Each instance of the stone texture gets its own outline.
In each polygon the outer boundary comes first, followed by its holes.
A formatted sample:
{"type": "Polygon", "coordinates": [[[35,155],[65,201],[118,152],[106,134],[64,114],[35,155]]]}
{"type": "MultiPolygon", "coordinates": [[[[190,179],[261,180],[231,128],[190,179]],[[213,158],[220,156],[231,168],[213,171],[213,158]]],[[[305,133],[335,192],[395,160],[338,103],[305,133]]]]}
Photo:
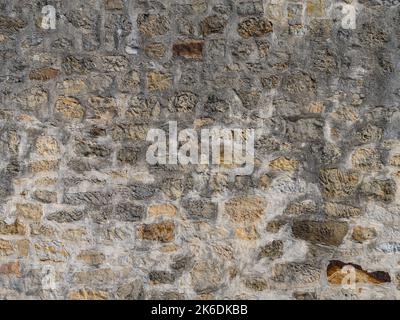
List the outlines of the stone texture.
{"type": "Polygon", "coordinates": [[[200,40],[183,40],[185,41],[181,41],[174,43],[173,48],[173,52],[174,56],[183,57],[189,59],[202,59],[203,55],[203,50],[204,42],[200,40]]]}
{"type": "MultiPolygon", "coordinates": [[[[400,299],[399,254],[400,98],[398,40],[400,36],[399,0],[219,0],[151,1],[115,0],[33,1],[0,1],[0,299],[123,299],[223,299],[230,300],[297,299],[400,299]],[[220,150],[220,165],[149,164],[145,156],[151,141],[146,139],[151,129],[164,129],[168,143],[168,121],[176,121],[178,130],[194,129],[200,141],[201,129],[255,129],[254,170],[240,177],[231,172],[239,167],[225,162],[228,149],[220,150]],[[43,7],[48,4],[56,7],[56,30],[42,29],[43,7]],[[345,29],[346,11],[340,9],[342,2],[355,8],[355,29],[345,29]],[[355,288],[344,286],[350,267],[355,268],[355,288]]],[[[180,140],[177,147],[189,146],[180,140]]]]}
{"type": "Polygon", "coordinates": [[[139,227],[138,231],[138,235],[140,239],[146,240],[164,242],[169,242],[174,240],[175,224],[171,221],[165,221],[158,223],[150,224],[146,224],[139,227]]]}
{"type": "Polygon", "coordinates": [[[350,263],[346,263],[336,260],[332,260],[329,264],[327,268],[327,276],[329,283],[339,285],[346,281],[345,277],[348,273],[348,271],[342,269],[346,267],[349,268],[351,266],[355,273],[354,279],[356,283],[364,283],[371,284],[375,285],[384,283],[391,282],[391,277],[387,272],[383,271],[378,271],[370,272],[363,270],[361,266],[356,264],[350,263]]]}
{"type": "Polygon", "coordinates": [[[257,222],[264,215],[266,207],[265,200],[257,196],[241,196],[228,200],[225,204],[225,212],[234,223],[240,223],[244,224],[257,222]]]}
{"type": "Polygon", "coordinates": [[[329,221],[316,221],[302,220],[298,220],[293,223],[292,229],[293,235],[297,238],[308,241],[315,244],[321,244],[326,245],[339,246],[342,242],[348,231],[348,227],[346,223],[341,222],[329,221]]]}

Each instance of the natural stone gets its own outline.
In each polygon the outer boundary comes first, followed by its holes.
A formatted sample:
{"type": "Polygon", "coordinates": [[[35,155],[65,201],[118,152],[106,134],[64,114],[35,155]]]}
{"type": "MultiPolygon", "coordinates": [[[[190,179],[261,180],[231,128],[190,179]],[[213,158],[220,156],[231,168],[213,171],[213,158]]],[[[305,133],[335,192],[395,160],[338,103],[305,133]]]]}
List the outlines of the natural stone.
{"type": "Polygon", "coordinates": [[[116,206],[115,213],[117,218],[122,221],[131,222],[139,221],[140,220],[144,217],[145,213],[145,208],[142,206],[131,203],[125,202],[127,203],[120,203],[116,206]]]}
{"type": "Polygon", "coordinates": [[[57,201],[57,193],[55,192],[44,190],[37,190],[33,193],[33,197],[37,200],[43,203],[56,203],[57,201]]]}
{"type": "Polygon", "coordinates": [[[373,180],[369,182],[364,182],[361,186],[361,192],[363,196],[374,199],[378,201],[386,202],[390,202],[395,199],[396,189],[397,189],[395,181],[390,179],[384,180],[373,180]]]}
{"type": "Polygon", "coordinates": [[[48,171],[54,171],[58,170],[59,166],[59,161],[57,160],[41,160],[39,161],[35,161],[30,163],[29,165],[30,171],[34,173],[38,173],[48,171]]]}
{"type": "Polygon", "coordinates": [[[58,142],[55,138],[48,136],[40,136],[36,141],[36,152],[41,155],[44,156],[50,156],[58,154],[59,150],[58,142]]]}
{"type": "Polygon", "coordinates": [[[14,252],[14,248],[11,241],[7,241],[7,240],[0,239],[0,256],[6,256],[10,255],[14,252]]]}
{"type": "Polygon", "coordinates": [[[147,75],[147,86],[150,91],[164,91],[170,88],[172,84],[172,76],[169,74],[161,72],[149,72],[147,75]]]}
{"type": "Polygon", "coordinates": [[[63,119],[70,120],[81,120],[83,117],[85,113],[85,109],[84,108],[77,99],[68,97],[61,97],[56,101],[55,110],[55,111],[61,115],[63,119]]]}
{"type": "Polygon", "coordinates": [[[260,238],[260,236],[255,226],[246,226],[248,227],[241,228],[237,228],[235,231],[236,237],[242,240],[251,241],[256,240],[260,238]]]}
{"type": "Polygon", "coordinates": [[[239,23],[237,31],[238,31],[239,35],[243,37],[244,38],[256,37],[260,37],[270,33],[273,31],[273,27],[272,23],[264,18],[258,17],[251,17],[253,18],[249,18],[245,19],[239,23]]]}
{"type": "Polygon", "coordinates": [[[0,264],[0,275],[13,275],[19,277],[21,277],[21,266],[19,261],[15,262],[11,262],[3,264],[0,264]]]}
{"type": "Polygon", "coordinates": [[[147,211],[149,216],[168,216],[172,217],[177,215],[178,210],[177,209],[174,205],[167,203],[165,204],[156,204],[149,206],[148,211],[147,211]]]}
{"type": "Polygon", "coordinates": [[[359,182],[359,175],[354,172],[343,171],[339,169],[334,168],[332,169],[324,169],[320,171],[320,182],[323,188],[324,196],[331,198],[342,198],[351,195],[355,190],[359,182]]]}
{"type": "Polygon", "coordinates": [[[231,220],[235,223],[240,223],[244,224],[257,222],[261,218],[265,212],[266,205],[265,201],[261,197],[255,196],[240,196],[228,200],[225,204],[225,211],[231,220]]]}
{"type": "Polygon", "coordinates": [[[342,243],[344,238],[347,234],[348,230],[348,226],[345,222],[327,221],[298,220],[293,222],[292,230],[294,237],[304,240],[308,241],[314,244],[320,244],[325,245],[338,246],[342,243]]]}
{"type": "Polygon", "coordinates": [[[227,24],[227,20],[226,19],[222,17],[217,15],[213,15],[213,16],[206,17],[201,23],[201,29],[204,36],[217,33],[223,33],[224,29],[227,24]]]}
{"type": "Polygon", "coordinates": [[[174,282],[175,280],[175,274],[171,272],[165,271],[151,271],[149,274],[149,278],[152,283],[155,284],[170,284],[174,282]]]}
{"type": "Polygon", "coordinates": [[[188,218],[191,219],[197,220],[206,219],[215,219],[217,215],[217,205],[214,203],[201,199],[188,199],[183,201],[182,205],[185,210],[186,210],[188,218]]]}
{"type": "Polygon", "coordinates": [[[170,221],[162,221],[164,222],[149,224],[145,224],[139,227],[138,231],[138,235],[140,239],[146,240],[164,242],[169,242],[174,240],[175,236],[175,226],[174,222],[170,221]]]}
{"type": "Polygon", "coordinates": [[[159,59],[165,56],[167,49],[164,44],[160,43],[150,43],[144,48],[145,52],[150,58],[154,58],[159,59]]]}
{"type": "Polygon", "coordinates": [[[82,250],[77,257],[77,259],[89,265],[97,266],[101,264],[105,261],[106,258],[104,254],[100,252],[93,250],[82,250]]]}
{"type": "Polygon", "coordinates": [[[82,220],[84,216],[84,212],[79,210],[72,210],[70,211],[60,211],[54,212],[48,215],[47,215],[46,219],[50,221],[54,221],[60,223],[70,223],[76,221],[82,220]]]}
{"type": "Polygon", "coordinates": [[[86,289],[85,288],[77,291],[71,292],[69,295],[69,299],[74,300],[107,300],[108,298],[108,293],[103,291],[98,290],[86,289]]]}
{"type": "Polygon", "coordinates": [[[53,68],[47,67],[49,68],[43,68],[34,70],[30,72],[29,77],[31,80],[35,80],[46,81],[53,79],[57,77],[59,73],[59,70],[53,68]]]}
{"type": "Polygon", "coordinates": [[[355,240],[357,242],[362,243],[368,240],[370,240],[376,237],[377,233],[375,229],[375,228],[366,227],[360,226],[356,226],[353,228],[352,239],[355,240]]]}
{"type": "Polygon", "coordinates": [[[270,166],[271,168],[285,171],[294,171],[298,168],[299,164],[299,162],[298,161],[293,159],[289,159],[285,157],[280,157],[275,159],[270,162],[270,166]]]}
{"type": "Polygon", "coordinates": [[[170,23],[168,18],[162,15],[156,14],[149,14],[141,14],[138,16],[137,23],[140,32],[146,36],[150,37],[158,35],[164,35],[169,31],[170,27],[170,23]]]}
{"type": "Polygon", "coordinates": [[[183,40],[185,41],[181,41],[174,43],[173,48],[173,52],[174,56],[183,57],[187,59],[202,59],[203,57],[203,50],[204,42],[200,40],[183,40]]]}
{"type": "Polygon", "coordinates": [[[197,294],[203,294],[215,292],[219,287],[223,281],[224,277],[223,271],[220,265],[216,262],[212,260],[208,261],[200,261],[196,263],[190,273],[191,281],[193,288],[197,294]]]}
{"type": "Polygon", "coordinates": [[[348,284],[347,281],[348,278],[353,279],[355,283],[362,283],[373,284],[375,285],[384,283],[391,282],[391,276],[386,272],[382,271],[378,271],[370,272],[363,270],[361,266],[356,264],[350,263],[346,263],[336,260],[331,260],[327,268],[327,276],[329,284],[334,284],[339,285],[348,284]],[[350,275],[354,272],[354,276],[350,275]]]}
{"type": "Polygon", "coordinates": [[[25,235],[26,231],[26,227],[20,220],[16,219],[13,223],[9,224],[4,221],[0,221],[0,234],[5,235],[25,235]]]}
{"type": "Polygon", "coordinates": [[[16,204],[16,212],[18,217],[20,217],[36,221],[40,221],[43,214],[43,210],[41,205],[34,204],[30,203],[20,203],[16,204]]]}
{"type": "Polygon", "coordinates": [[[381,163],[379,154],[376,150],[368,148],[359,148],[353,153],[352,158],[352,163],[354,167],[363,170],[375,170],[380,169],[382,164],[381,163]]]}
{"type": "Polygon", "coordinates": [[[259,259],[266,258],[273,260],[277,259],[281,257],[282,257],[283,253],[284,246],[283,241],[279,240],[273,240],[272,242],[268,243],[262,247],[261,248],[259,253],[258,256],[259,259]]]}
{"type": "Polygon", "coordinates": [[[328,216],[340,218],[348,218],[360,216],[362,213],[360,208],[355,207],[338,203],[327,202],[324,207],[325,211],[325,212],[328,216]]]}

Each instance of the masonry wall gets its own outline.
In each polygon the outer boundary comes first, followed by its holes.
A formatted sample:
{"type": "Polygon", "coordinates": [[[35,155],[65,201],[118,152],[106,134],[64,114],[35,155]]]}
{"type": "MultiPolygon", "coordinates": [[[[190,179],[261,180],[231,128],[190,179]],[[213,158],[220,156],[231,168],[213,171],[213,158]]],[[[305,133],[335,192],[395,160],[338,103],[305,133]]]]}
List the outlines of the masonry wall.
{"type": "Polygon", "coordinates": [[[297,1],[275,0],[103,0],[0,0],[0,299],[369,299],[400,297],[400,203],[399,196],[400,162],[400,90],[399,69],[400,9],[398,0],[309,0],[297,1]],[[177,121],[178,128],[251,128],[255,130],[255,168],[253,174],[233,177],[204,165],[151,165],[146,162],[147,133],[150,128],[168,129],[168,121],[177,121]],[[47,4],[55,8],[55,30],[50,25],[51,12],[42,10],[47,4]]]}

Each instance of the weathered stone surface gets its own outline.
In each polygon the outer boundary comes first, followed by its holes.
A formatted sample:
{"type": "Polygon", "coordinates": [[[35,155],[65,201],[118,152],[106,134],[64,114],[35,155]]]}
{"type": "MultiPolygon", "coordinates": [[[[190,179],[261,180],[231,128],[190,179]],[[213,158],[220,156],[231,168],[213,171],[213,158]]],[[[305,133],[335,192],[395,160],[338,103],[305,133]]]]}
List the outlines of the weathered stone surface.
{"type": "Polygon", "coordinates": [[[290,287],[303,287],[308,286],[319,281],[321,277],[321,269],[317,266],[312,264],[291,262],[289,263],[276,265],[273,270],[271,279],[278,284],[285,286],[286,285],[290,287]]]}
{"type": "Polygon", "coordinates": [[[56,101],[55,110],[56,112],[60,114],[63,119],[70,120],[80,120],[83,118],[85,111],[84,107],[82,106],[78,100],[74,98],[65,97],[61,97],[56,101]]]}
{"type": "Polygon", "coordinates": [[[324,209],[325,207],[325,212],[328,216],[340,218],[348,218],[360,216],[362,213],[361,209],[356,207],[351,206],[338,203],[333,203],[329,202],[325,204],[324,209]]]}
{"type": "Polygon", "coordinates": [[[16,219],[13,223],[9,224],[4,221],[0,221],[0,234],[3,235],[25,235],[26,231],[26,227],[20,220],[16,219]]]}
{"type": "Polygon", "coordinates": [[[146,53],[150,58],[154,58],[159,59],[165,56],[167,49],[163,43],[150,43],[144,49],[146,53]]]}
{"type": "Polygon", "coordinates": [[[166,73],[160,72],[149,72],[147,75],[147,86],[150,91],[164,91],[168,89],[172,86],[172,79],[171,75],[166,73]]]}
{"type": "Polygon", "coordinates": [[[89,205],[106,205],[110,203],[112,197],[112,193],[106,192],[85,192],[81,193],[68,193],[64,195],[64,203],[74,205],[88,204],[89,205]]]}
{"type": "Polygon", "coordinates": [[[266,258],[273,260],[280,258],[283,254],[283,250],[284,246],[283,241],[279,240],[273,240],[272,242],[268,243],[262,247],[261,248],[259,253],[258,256],[259,259],[266,258]]]}
{"type": "Polygon", "coordinates": [[[140,32],[146,36],[150,37],[158,35],[164,35],[169,31],[170,27],[170,23],[169,19],[165,16],[157,14],[140,14],[137,20],[137,24],[140,32]]]}
{"type": "Polygon", "coordinates": [[[361,243],[372,239],[376,237],[377,233],[375,229],[376,228],[365,227],[359,226],[355,226],[353,229],[352,235],[352,239],[357,242],[359,242],[361,243]]]}
{"type": "MultiPolygon", "coordinates": [[[[399,258],[400,106],[399,58],[400,20],[398,0],[223,0],[147,1],[110,0],[2,1],[0,8],[0,299],[299,299],[398,299],[400,285],[399,258]],[[208,153],[200,138],[211,129],[210,143],[216,137],[212,129],[254,129],[254,158],[251,154],[252,138],[241,136],[242,150],[249,142],[248,173],[236,175],[240,165],[227,163],[228,146],[209,145],[221,158],[218,165],[173,163],[175,137],[169,123],[177,121],[179,151],[208,153]],[[150,145],[162,146],[162,130],[166,137],[167,164],[150,164],[146,155],[150,145]],[[329,263],[333,258],[358,263],[355,287],[348,289],[340,284],[350,263],[329,263]],[[53,12],[43,13],[46,5],[55,6],[55,29],[45,29],[45,23],[53,12]],[[394,279],[375,287],[374,270],[381,270],[394,279]],[[178,134],[187,128],[199,143],[178,134]],[[161,135],[150,141],[155,128],[161,135]]],[[[236,140],[234,159],[240,153],[236,140]]]]}
{"type": "Polygon", "coordinates": [[[40,221],[43,214],[43,209],[41,205],[34,204],[30,203],[18,203],[20,204],[16,204],[16,212],[18,217],[29,219],[36,221],[40,221]]]}
{"type": "Polygon", "coordinates": [[[347,283],[345,278],[349,273],[354,272],[355,276],[351,279],[354,279],[356,284],[357,283],[380,284],[384,283],[391,282],[391,277],[387,272],[383,271],[378,271],[370,272],[363,270],[361,266],[351,263],[346,263],[336,260],[331,260],[327,268],[327,276],[329,283],[338,285],[342,285],[347,283]]]}
{"type": "Polygon", "coordinates": [[[54,221],[60,223],[68,223],[81,220],[84,218],[84,212],[79,210],[72,210],[70,211],[62,211],[54,212],[46,216],[46,219],[50,221],[54,221]]]}
{"type": "Polygon", "coordinates": [[[59,73],[59,70],[53,68],[47,67],[49,68],[43,68],[31,71],[29,75],[29,77],[31,80],[35,80],[46,81],[53,79],[57,77],[59,73]]]}
{"type": "Polygon", "coordinates": [[[182,206],[186,211],[189,219],[199,220],[204,219],[215,219],[217,216],[217,204],[201,199],[187,199],[183,201],[182,206]]]}
{"type": "Polygon", "coordinates": [[[170,204],[166,203],[168,204],[156,204],[152,205],[148,208],[148,212],[149,216],[176,216],[178,211],[178,210],[174,205],[170,204]]]}
{"type": "Polygon", "coordinates": [[[257,196],[241,196],[234,198],[230,199],[225,205],[225,211],[231,220],[235,223],[240,223],[244,224],[257,222],[264,215],[266,207],[265,200],[257,196]]]}
{"type": "Polygon", "coordinates": [[[320,182],[322,186],[323,190],[325,196],[331,198],[342,198],[351,195],[355,190],[359,182],[359,175],[355,172],[351,172],[343,171],[335,168],[333,169],[325,169],[320,171],[320,182]]]}
{"type": "Polygon", "coordinates": [[[174,240],[175,236],[175,226],[174,222],[170,221],[159,222],[161,223],[148,224],[144,224],[138,228],[138,237],[144,240],[156,241],[163,242],[169,242],[174,240]]]}
{"type": "Polygon", "coordinates": [[[34,244],[35,251],[39,259],[39,260],[43,261],[58,262],[63,262],[67,260],[67,259],[70,255],[61,242],[57,241],[48,242],[44,241],[42,241],[34,244]]]}
{"type": "Polygon", "coordinates": [[[397,189],[396,184],[394,180],[389,179],[387,180],[375,180],[368,182],[364,182],[361,187],[361,193],[368,198],[372,198],[378,201],[389,202],[393,201],[395,199],[396,189],[397,189]]]}
{"type": "Polygon", "coordinates": [[[145,213],[145,209],[143,206],[132,204],[134,203],[120,203],[116,206],[115,211],[115,213],[117,218],[122,221],[131,222],[139,221],[140,220],[144,217],[145,213]]]}
{"type": "Polygon", "coordinates": [[[258,18],[253,17],[244,20],[239,23],[237,31],[238,31],[239,35],[243,37],[243,38],[258,37],[263,36],[272,32],[273,30],[273,26],[271,22],[263,18],[257,17],[258,18]]]}
{"type": "Polygon", "coordinates": [[[204,42],[200,40],[183,40],[185,41],[181,41],[174,43],[173,48],[172,48],[174,56],[185,57],[183,58],[192,59],[202,59],[203,55],[203,50],[204,42]]]}
{"type": "Polygon", "coordinates": [[[342,242],[348,231],[348,226],[345,222],[327,221],[320,221],[300,220],[296,220],[293,224],[292,229],[293,235],[297,238],[308,241],[311,243],[318,244],[326,245],[339,246],[342,242]]]}
{"type": "Polygon", "coordinates": [[[213,261],[201,261],[196,263],[190,273],[192,286],[196,293],[201,294],[211,293],[217,291],[224,279],[224,275],[223,271],[221,267],[217,262],[213,261]]]}
{"type": "Polygon", "coordinates": [[[174,282],[175,280],[175,274],[171,272],[165,271],[151,271],[149,274],[149,278],[152,283],[155,284],[170,284],[174,282]]]}
{"type": "Polygon", "coordinates": [[[40,155],[44,156],[48,156],[57,155],[59,151],[58,141],[54,138],[49,136],[40,136],[36,141],[36,152],[40,155]]]}
{"type": "Polygon", "coordinates": [[[226,19],[222,17],[217,15],[213,15],[206,18],[201,22],[201,27],[203,35],[206,36],[212,34],[219,33],[223,33],[224,29],[227,24],[227,20],[226,19]]]}
{"type": "Polygon", "coordinates": [[[82,250],[77,257],[77,259],[89,265],[97,266],[101,264],[105,261],[106,258],[104,254],[100,252],[93,250],[82,250]]]}
{"type": "Polygon", "coordinates": [[[72,300],[107,300],[108,296],[107,292],[94,290],[90,289],[80,289],[79,291],[75,291],[70,293],[69,295],[69,299],[72,300]]]}
{"type": "Polygon", "coordinates": [[[57,193],[55,192],[44,190],[36,190],[33,195],[34,199],[43,203],[56,203],[57,201],[57,193]]]}
{"type": "Polygon", "coordinates": [[[0,264],[0,275],[7,275],[20,277],[21,275],[21,266],[19,261],[15,262],[11,262],[3,264],[0,264]]]}
{"type": "Polygon", "coordinates": [[[7,241],[7,240],[0,239],[0,256],[6,256],[10,255],[14,252],[14,248],[11,241],[7,241]]]}

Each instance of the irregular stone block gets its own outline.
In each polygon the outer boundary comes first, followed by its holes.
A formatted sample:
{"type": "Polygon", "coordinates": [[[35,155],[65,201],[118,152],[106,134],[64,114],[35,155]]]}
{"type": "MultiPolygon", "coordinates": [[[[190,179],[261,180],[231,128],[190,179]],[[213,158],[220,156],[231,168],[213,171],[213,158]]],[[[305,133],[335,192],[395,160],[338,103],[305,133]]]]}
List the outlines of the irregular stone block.
{"type": "Polygon", "coordinates": [[[314,244],[320,244],[325,245],[338,246],[342,243],[344,238],[347,234],[348,230],[348,226],[345,222],[327,221],[295,220],[292,226],[292,230],[294,237],[304,240],[308,241],[314,244]]]}
{"type": "Polygon", "coordinates": [[[391,282],[391,277],[387,272],[383,271],[378,271],[370,272],[363,270],[361,266],[356,264],[350,263],[346,263],[336,260],[331,260],[327,268],[327,277],[329,283],[339,285],[348,284],[345,278],[354,279],[355,283],[380,284],[384,283],[391,282]],[[354,277],[351,276],[352,269],[355,272],[354,277]]]}

